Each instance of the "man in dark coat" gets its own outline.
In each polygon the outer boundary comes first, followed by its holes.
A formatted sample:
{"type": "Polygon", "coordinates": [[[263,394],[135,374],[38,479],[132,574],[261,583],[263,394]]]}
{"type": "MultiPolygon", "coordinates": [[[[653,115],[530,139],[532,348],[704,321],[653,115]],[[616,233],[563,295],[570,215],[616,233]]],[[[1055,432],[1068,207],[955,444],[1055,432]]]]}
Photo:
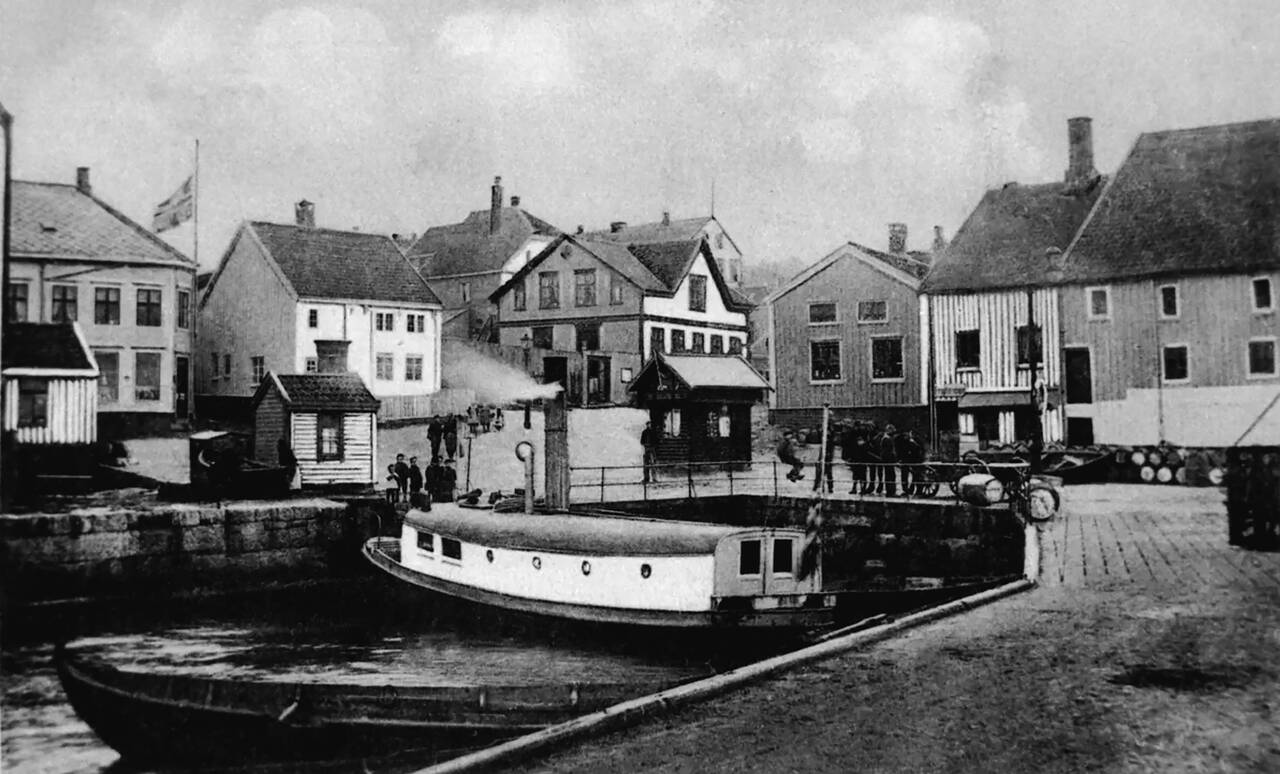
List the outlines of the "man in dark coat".
{"type": "Polygon", "coordinates": [[[870,455],[870,429],[864,421],[855,421],[847,426],[841,437],[842,458],[848,465],[850,469],[852,480],[851,494],[861,494],[866,487],[868,470],[868,464],[871,460],[870,455]]]}
{"type": "Polygon", "coordinates": [[[657,434],[652,426],[652,422],[646,422],[640,437],[643,453],[643,483],[649,483],[654,475],[656,463],[657,434]]]}
{"type": "Polygon", "coordinates": [[[402,499],[407,500],[409,472],[409,468],[405,461],[405,454],[397,454],[394,470],[395,476],[402,499]]]}
{"type": "Polygon", "coordinates": [[[435,415],[428,426],[427,433],[431,449],[431,455],[433,458],[439,456],[441,442],[445,434],[445,426],[439,415],[435,415]]]}
{"type": "Polygon", "coordinates": [[[798,456],[794,433],[790,430],[785,430],[782,439],[778,445],[776,451],[780,461],[793,467],[786,475],[789,480],[794,482],[803,479],[803,469],[804,463],[798,456]]]}
{"type": "Polygon", "coordinates": [[[458,421],[457,417],[451,417],[449,421],[444,424],[444,441],[447,458],[449,460],[455,459],[458,448],[458,433],[457,431],[458,421]]]}
{"type": "Polygon", "coordinates": [[[895,463],[897,461],[896,444],[897,431],[894,425],[887,424],[883,432],[876,437],[873,447],[879,458],[878,472],[876,491],[890,497],[897,495],[897,479],[895,463]]]}
{"type": "Polygon", "coordinates": [[[419,506],[424,482],[423,472],[419,466],[417,456],[409,458],[408,479],[410,502],[415,507],[419,506]]]}
{"type": "Polygon", "coordinates": [[[424,473],[424,486],[429,500],[434,500],[437,492],[440,488],[444,470],[439,456],[434,456],[424,473]]]}
{"type": "Polygon", "coordinates": [[[925,461],[925,450],[923,445],[916,437],[913,429],[907,429],[904,433],[898,434],[895,440],[895,455],[900,464],[903,491],[905,495],[913,494],[919,480],[917,465],[925,461]]]}
{"type": "Polygon", "coordinates": [[[441,472],[437,490],[434,495],[435,502],[452,502],[457,485],[457,475],[452,460],[446,460],[445,464],[441,472]]]}

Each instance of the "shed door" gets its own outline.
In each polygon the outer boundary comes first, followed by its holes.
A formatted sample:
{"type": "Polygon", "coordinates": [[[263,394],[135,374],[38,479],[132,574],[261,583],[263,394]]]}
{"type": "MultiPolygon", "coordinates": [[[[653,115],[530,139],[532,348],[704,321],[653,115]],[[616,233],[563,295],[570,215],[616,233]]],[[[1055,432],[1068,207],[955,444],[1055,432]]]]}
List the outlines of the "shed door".
{"type": "Polygon", "coordinates": [[[1087,347],[1069,347],[1064,349],[1066,370],[1065,378],[1066,394],[1066,402],[1070,404],[1085,404],[1092,403],[1092,385],[1090,351],[1087,347]]]}

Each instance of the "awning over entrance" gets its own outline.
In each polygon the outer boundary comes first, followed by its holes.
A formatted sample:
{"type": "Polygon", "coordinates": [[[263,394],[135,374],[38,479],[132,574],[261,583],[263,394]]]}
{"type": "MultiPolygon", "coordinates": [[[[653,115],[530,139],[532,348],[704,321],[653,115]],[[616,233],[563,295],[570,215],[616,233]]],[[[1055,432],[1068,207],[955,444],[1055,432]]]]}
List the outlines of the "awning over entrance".
{"type": "Polygon", "coordinates": [[[1024,407],[1030,406],[1030,396],[1028,390],[1015,390],[1011,391],[969,392],[960,397],[957,406],[959,410],[969,410],[983,408],[1001,408],[1024,407]]]}

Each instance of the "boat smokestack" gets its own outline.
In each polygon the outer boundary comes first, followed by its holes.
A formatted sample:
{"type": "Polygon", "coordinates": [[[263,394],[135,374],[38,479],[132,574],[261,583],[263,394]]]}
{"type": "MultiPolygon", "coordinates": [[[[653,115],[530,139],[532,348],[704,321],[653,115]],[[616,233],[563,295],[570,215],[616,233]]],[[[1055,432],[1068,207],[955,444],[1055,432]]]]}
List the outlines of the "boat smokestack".
{"type": "Polygon", "coordinates": [[[562,389],[552,397],[543,399],[544,413],[545,456],[544,485],[546,490],[545,499],[548,510],[555,512],[566,512],[569,506],[570,468],[568,437],[568,427],[566,393],[562,389]]]}

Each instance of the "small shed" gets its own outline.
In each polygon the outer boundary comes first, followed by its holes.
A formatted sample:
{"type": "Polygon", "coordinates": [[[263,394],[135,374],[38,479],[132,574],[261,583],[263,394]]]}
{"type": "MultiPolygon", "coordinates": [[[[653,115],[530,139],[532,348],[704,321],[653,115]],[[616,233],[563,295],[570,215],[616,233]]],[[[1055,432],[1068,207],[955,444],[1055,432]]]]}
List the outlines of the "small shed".
{"type": "Polygon", "coordinates": [[[639,406],[649,411],[651,424],[658,436],[656,452],[658,464],[693,463],[719,463],[723,466],[743,467],[751,460],[751,406],[764,400],[769,384],[743,357],[736,355],[674,355],[658,353],[642,369],[629,386],[639,406]]]}
{"type": "Polygon", "coordinates": [[[278,374],[267,372],[253,399],[253,454],[257,461],[280,465],[279,440],[285,438],[297,460],[302,486],[343,485],[369,485],[381,479],[377,470],[376,415],[381,403],[371,393],[359,375],[351,372],[330,373],[278,374]]]}

